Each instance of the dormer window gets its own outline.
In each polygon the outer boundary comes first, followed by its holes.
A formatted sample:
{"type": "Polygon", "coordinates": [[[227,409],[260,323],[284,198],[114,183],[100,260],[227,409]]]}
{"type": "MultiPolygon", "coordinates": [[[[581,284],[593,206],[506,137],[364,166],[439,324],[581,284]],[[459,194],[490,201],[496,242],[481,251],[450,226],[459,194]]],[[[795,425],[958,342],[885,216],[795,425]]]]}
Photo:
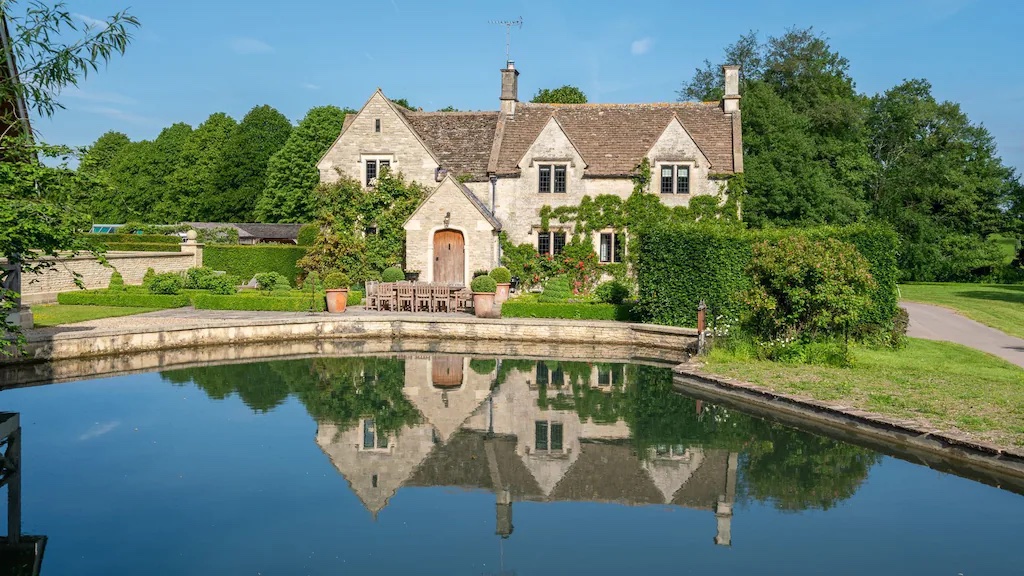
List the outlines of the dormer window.
{"type": "Polygon", "coordinates": [[[539,172],[538,189],[539,193],[566,193],[567,177],[567,166],[564,164],[543,164],[539,166],[539,172]]]}
{"type": "Polygon", "coordinates": [[[661,165],[660,193],[665,194],[690,194],[690,167],[687,165],[661,165]]]}
{"type": "Polygon", "coordinates": [[[376,120],[375,118],[375,132],[380,134],[381,130],[381,119],[377,118],[376,120]]]}

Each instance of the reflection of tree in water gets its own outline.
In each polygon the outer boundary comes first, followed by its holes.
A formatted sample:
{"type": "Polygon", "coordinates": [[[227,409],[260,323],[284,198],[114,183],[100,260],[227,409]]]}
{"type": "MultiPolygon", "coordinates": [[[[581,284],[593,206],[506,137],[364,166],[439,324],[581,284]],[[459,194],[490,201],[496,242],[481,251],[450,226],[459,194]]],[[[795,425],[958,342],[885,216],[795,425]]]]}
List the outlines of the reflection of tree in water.
{"type": "Polygon", "coordinates": [[[225,365],[169,371],[161,373],[163,379],[176,384],[193,383],[213,399],[223,399],[234,393],[249,407],[255,411],[266,412],[282,404],[293,393],[315,420],[337,424],[342,427],[353,425],[361,418],[373,418],[380,432],[392,432],[419,421],[419,413],[402,393],[404,382],[404,361],[392,358],[372,358],[327,358],[277,361],[261,363],[225,365]]]}
{"type": "MultiPolygon", "coordinates": [[[[880,456],[872,451],[756,418],[725,408],[701,402],[674,392],[671,369],[650,366],[546,361],[539,371],[537,360],[503,359],[499,364],[480,359],[470,364],[479,373],[489,373],[496,365],[498,386],[515,371],[544,376],[537,384],[539,408],[576,412],[581,422],[613,423],[623,419],[629,426],[637,454],[644,459],[670,445],[741,452],[739,493],[750,499],[772,503],[781,510],[828,509],[854,494],[880,456]]],[[[284,402],[290,393],[296,396],[316,421],[333,423],[344,429],[357,424],[361,418],[372,418],[380,434],[392,433],[422,420],[420,414],[403,393],[405,370],[403,359],[371,358],[322,358],[220,366],[163,372],[163,378],[174,383],[193,382],[212,398],[222,399],[235,392],[252,410],[268,411],[284,402]]]]}

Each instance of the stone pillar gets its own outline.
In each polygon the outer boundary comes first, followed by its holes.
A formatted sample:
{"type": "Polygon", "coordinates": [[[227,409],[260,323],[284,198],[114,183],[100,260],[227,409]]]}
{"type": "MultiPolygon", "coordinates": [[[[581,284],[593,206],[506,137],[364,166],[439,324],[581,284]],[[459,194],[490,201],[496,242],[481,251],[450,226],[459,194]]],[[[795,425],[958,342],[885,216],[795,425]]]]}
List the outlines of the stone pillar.
{"type": "Polygon", "coordinates": [[[715,545],[731,546],[731,520],[735,498],[738,462],[738,453],[729,453],[726,483],[726,493],[720,497],[716,507],[717,533],[715,539],[715,545]]]}
{"type": "Polygon", "coordinates": [[[189,230],[186,234],[186,242],[181,245],[181,253],[193,254],[194,258],[194,262],[193,267],[203,267],[203,250],[204,244],[198,243],[196,241],[197,233],[193,230],[189,230]]]}

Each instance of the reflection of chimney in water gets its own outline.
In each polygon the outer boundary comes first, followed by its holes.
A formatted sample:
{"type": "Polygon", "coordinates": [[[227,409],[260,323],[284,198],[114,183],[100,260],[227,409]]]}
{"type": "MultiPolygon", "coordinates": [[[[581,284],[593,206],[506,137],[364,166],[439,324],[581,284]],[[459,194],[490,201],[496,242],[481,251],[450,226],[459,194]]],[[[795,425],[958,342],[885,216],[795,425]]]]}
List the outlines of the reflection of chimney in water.
{"type": "Polygon", "coordinates": [[[715,538],[715,545],[731,546],[731,521],[735,496],[737,475],[738,459],[738,453],[730,453],[728,460],[728,465],[726,481],[726,493],[720,497],[716,507],[717,534],[715,538]]]}
{"type": "Polygon", "coordinates": [[[512,522],[512,500],[510,491],[506,488],[498,491],[496,501],[496,534],[507,539],[512,533],[514,529],[512,522]]]}

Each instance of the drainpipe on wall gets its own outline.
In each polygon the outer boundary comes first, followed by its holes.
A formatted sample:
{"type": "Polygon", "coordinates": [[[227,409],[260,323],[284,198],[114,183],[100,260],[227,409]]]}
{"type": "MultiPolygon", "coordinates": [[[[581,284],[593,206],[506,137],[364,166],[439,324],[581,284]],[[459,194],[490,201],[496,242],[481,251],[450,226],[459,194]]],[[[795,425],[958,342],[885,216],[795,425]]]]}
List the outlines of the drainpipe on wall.
{"type": "MultiPolygon", "coordinates": [[[[493,215],[496,217],[496,190],[497,178],[495,175],[491,175],[489,179],[491,187],[491,198],[490,209],[493,215]]],[[[500,240],[497,244],[496,257],[496,263],[500,264],[502,254],[501,249],[500,240]]]]}

